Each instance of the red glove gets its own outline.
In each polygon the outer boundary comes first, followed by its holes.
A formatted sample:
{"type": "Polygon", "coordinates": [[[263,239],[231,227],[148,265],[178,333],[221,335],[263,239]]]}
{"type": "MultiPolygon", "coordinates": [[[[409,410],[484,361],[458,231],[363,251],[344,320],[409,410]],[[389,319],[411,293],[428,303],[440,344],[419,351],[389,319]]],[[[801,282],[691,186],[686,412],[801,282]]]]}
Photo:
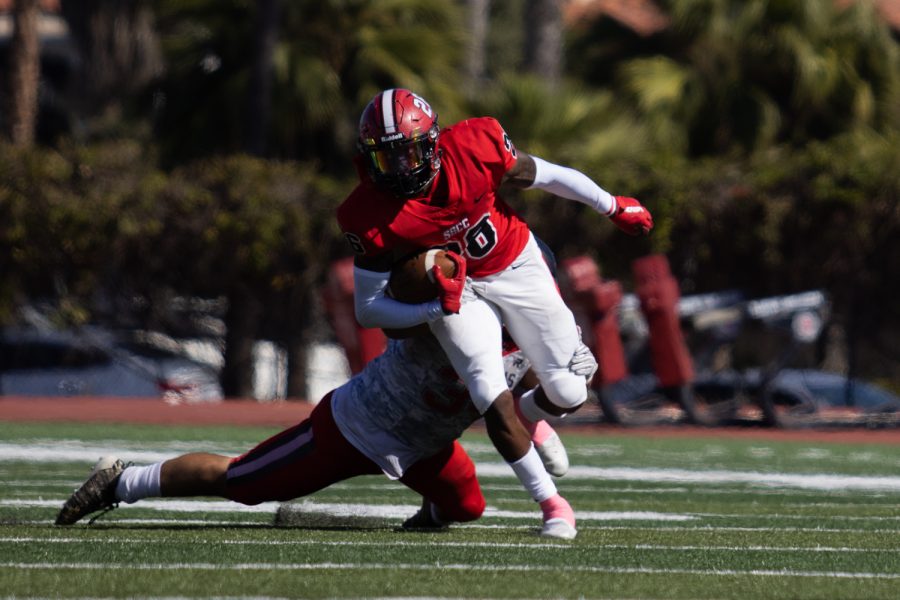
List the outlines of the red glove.
{"type": "Polygon", "coordinates": [[[652,214],[636,199],[622,196],[616,196],[617,208],[610,218],[615,225],[625,232],[630,235],[648,234],[653,226],[652,214]]]}
{"type": "Polygon", "coordinates": [[[445,314],[455,314],[459,313],[461,306],[461,300],[466,278],[466,262],[464,258],[458,254],[448,250],[446,256],[456,263],[456,272],[454,276],[449,278],[444,275],[439,265],[432,266],[432,274],[436,283],[440,289],[439,294],[442,308],[445,314]]]}

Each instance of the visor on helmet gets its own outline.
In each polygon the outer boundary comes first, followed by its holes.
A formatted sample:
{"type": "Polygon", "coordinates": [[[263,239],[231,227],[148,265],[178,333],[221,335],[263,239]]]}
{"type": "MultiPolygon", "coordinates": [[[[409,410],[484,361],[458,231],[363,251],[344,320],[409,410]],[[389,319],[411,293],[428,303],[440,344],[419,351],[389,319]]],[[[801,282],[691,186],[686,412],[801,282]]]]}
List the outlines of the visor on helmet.
{"type": "Polygon", "coordinates": [[[365,160],[367,169],[375,182],[385,185],[398,195],[405,197],[409,197],[421,192],[431,183],[436,175],[438,162],[435,156],[435,141],[438,135],[436,124],[425,134],[412,139],[378,143],[376,140],[369,138],[359,141],[359,150],[365,160]]]}
{"type": "Polygon", "coordinates": [[[381,175],[389,175],[406,176],[423,167],[429,159],[426,144],[423,139],[394,146],[375,147],[364,144],[364,154],[369,162],[369,166],[381,175]]]}

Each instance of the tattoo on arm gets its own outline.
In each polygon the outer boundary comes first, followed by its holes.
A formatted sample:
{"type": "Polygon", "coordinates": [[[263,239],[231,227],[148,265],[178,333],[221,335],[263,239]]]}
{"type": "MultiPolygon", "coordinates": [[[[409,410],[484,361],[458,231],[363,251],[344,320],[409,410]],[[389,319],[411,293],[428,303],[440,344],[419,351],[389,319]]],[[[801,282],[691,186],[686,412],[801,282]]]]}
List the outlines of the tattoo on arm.
{"type": "Polygon", "coordinates": [[[501,184],[508,185],[518,188],[526,188],[533,184],[535,179],[536,169],[534,161],[530,155],[519,150],[517,161],[504,175],[501,184]]]}

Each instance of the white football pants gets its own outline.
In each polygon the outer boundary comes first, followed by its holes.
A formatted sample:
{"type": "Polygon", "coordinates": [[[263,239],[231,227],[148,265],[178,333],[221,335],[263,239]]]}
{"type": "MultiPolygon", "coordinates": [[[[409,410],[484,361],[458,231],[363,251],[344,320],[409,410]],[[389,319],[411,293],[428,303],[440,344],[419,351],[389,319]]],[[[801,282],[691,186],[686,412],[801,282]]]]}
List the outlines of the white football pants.
{"type": "Polygon", "coordinates": [[[530,362],[551,402],[564,409],[571,409],[583,403],[587,397],[585,378],[571,373],[568,366],[579,344],[579,336],[573,314],[563,301],[537,243],[532,235],[521,254],[503,271],[486,277],[468,280],[474,294],[466,294],[459,314],[446,316],[430,323],[431,328],[469,392],[476,408],[482,415],[500,394],[508,389],[502,357],[502,323],[530,362]]]}

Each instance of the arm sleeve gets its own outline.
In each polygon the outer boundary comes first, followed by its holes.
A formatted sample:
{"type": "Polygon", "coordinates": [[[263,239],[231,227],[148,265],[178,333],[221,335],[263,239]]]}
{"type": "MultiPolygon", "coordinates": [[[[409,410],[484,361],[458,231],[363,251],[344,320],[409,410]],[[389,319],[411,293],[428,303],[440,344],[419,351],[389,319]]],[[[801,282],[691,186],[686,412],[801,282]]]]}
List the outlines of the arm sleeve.
{"type": "Polygon", "coordinates": [[[401,303],[386,296],[385,292],[390,278],[390,272],[375,272],[354,267],[354,305],[356,318],[363,327],[372,328],[376,327],[398,329],[411,327],[438,319],[444,315],[439,299],[419,304],[401,303]]]}
{"type": "Polygon", "coordinates": [[[549,192],[561,197],[588,205],[598,212],[607,216],[612,216],[618,207],[615,198],[600,187],[587,176],[579,171],[551,163],[532,155],[535,165],[535,181],[528,189],[536,188],[549,192]]]}

